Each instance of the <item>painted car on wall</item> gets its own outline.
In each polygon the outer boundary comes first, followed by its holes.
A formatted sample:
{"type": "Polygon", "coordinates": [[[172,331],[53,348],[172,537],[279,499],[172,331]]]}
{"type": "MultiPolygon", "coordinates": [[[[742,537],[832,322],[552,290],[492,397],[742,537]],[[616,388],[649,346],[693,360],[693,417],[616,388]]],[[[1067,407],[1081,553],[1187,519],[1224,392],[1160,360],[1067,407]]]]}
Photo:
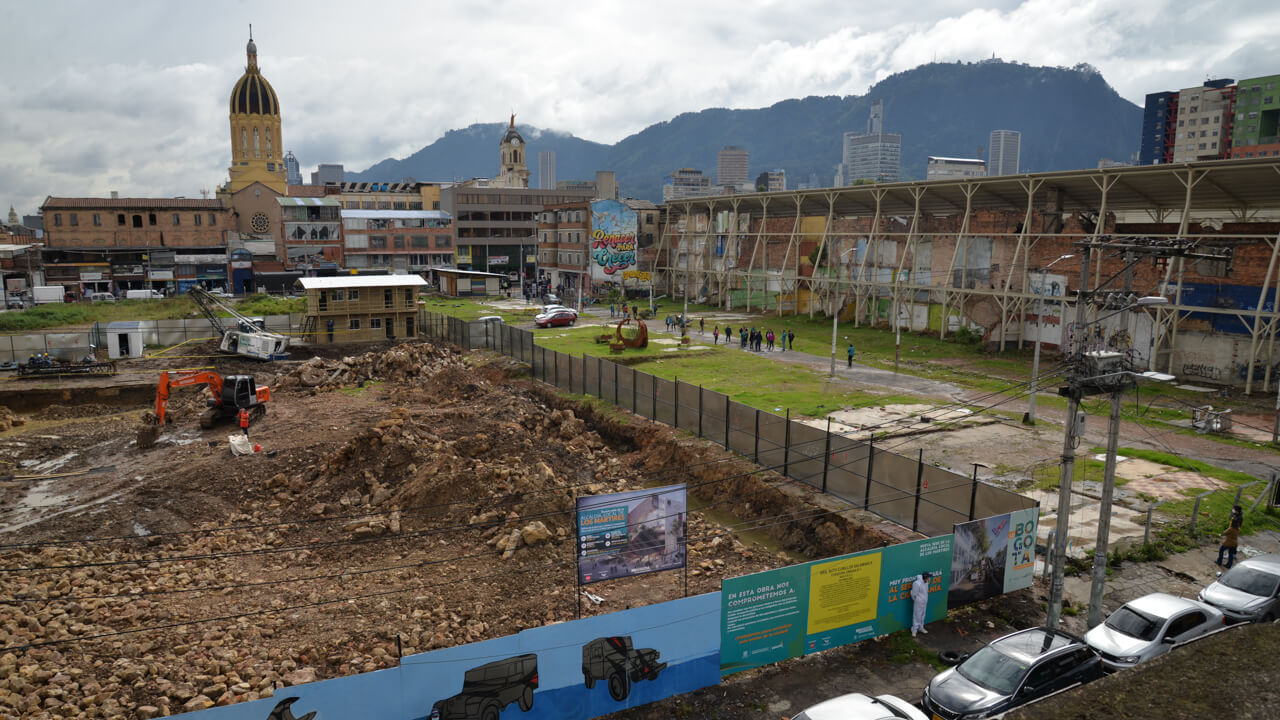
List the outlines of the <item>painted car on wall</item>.
{"type": "Polygon", "coordinates": [[[617,701],[624,701],[629,695],[632,683],[642,680],[655,681],[660,673],[668,664],[660,661],[660,652],[651,648],[634,649],[630,636],[613,636],[596,639],[582,647],[582,671],[587,689],[592,689],[598,680],[606,680],[610,696],[617,701]]]}
{"type": "Polygon", "coordinates": [[[458,694],[434,704],[430,717],[434,720],[497,720],[503,709],[514,702],[525,712],[533,708],[534,692],[538,686],[537,655],[527,654],[493,662],[470,669],[464,674],[462,690],[458,694]]]}

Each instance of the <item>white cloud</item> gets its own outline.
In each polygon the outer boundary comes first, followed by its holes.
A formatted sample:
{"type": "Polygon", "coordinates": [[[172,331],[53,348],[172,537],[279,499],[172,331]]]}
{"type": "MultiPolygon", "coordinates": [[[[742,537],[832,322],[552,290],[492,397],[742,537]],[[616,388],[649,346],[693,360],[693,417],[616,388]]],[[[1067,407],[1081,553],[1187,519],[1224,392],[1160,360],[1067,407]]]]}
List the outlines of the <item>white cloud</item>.
{"type": "Polygon", "coordinates": [[[862,94],[879,79],[929,61],[975,60],[995,56],[1036,65],[1093,64],[1122,95],[1140,104],[1146,92],[1187,87],[1209,76],[1247,77],[1278,72],[1280,8],[1268,0],[1087,0],[1068,5],[1056,0],[1001,0],[977,9],[963,0],[868,4],[834,0],[658,0],[642,5],[615,0],[445,3],[390,0],[368,8],[333,2],[232,3],[215,9],[155,0],[121,6],[91,2],[27,3],[0,4],[0,23],[10,29],[0,80],[0,200],[32,213],[46,194],[196,195],[225,179],[228,159],[227,96],[243,68],[247,24],[253,21],[263,72],[278,92],[284,112],[284,141],[308,170],[320,162],[339,162],[356,171],[388,156],[407,156],[454,127],[504,120],[513,109],[521,122],[608,143],[678,114],[710,107],[758,107],[796,96],[862,94]]]}

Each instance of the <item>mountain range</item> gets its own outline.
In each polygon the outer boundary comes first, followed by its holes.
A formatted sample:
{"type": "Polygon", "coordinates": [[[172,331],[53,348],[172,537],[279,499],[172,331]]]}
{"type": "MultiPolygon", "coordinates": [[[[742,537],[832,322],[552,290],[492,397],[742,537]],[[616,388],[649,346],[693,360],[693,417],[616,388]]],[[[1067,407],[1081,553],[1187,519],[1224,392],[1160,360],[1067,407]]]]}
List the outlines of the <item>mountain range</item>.
{"type": "MultiPolygon", "coordinates": [[[[623,196],[660,201],[664,178],[679,167],[699,168],[714,181],[718,151],[728,145],[740,145],[750,153],[749,179],[769,169],[784,168],[791,188],[816,174],[820,186],[831,186],[846,132],[865,132],[872,102],[884,101],[883,131],[902,135],[902,180],[925,178],[927,156],[982,157],[992,129],[1021,131],[1021,173],[1096,167],[1101,158],[1125,161],[1137,150],[1143,109],[1119,96],[1092,66],[1042,67],[992,60],[974,63],[931,63],[887,77],[860,96],[813,96],[782,101],[762,109],[713,108],[687,113],[650,126],[609,146],[562,132],[518,124],[526,143],[532,186],[537,184],[539,151],[556,152],[557,180],[593,179],[596,170],[614,170],[623,196]]],[[[507,123],[481,123],[452,131],[404,159],[386,159],[361,172],[347,172],[348,181],[454,180],[497,175],[498,146],[507,123]]]]}

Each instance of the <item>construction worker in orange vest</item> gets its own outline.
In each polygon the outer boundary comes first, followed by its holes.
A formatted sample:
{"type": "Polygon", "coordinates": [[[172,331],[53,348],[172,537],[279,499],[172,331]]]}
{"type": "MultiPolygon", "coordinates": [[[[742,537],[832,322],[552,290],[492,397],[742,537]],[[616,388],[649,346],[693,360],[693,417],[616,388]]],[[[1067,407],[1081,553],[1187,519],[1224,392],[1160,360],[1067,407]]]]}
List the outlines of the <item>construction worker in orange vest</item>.
{"type": "Polygon", "coordinates": [[[247,438],[249,434],[249,411],[245,408],[240,408],[238,415],[239,424],[245,435],[247,438]]]}

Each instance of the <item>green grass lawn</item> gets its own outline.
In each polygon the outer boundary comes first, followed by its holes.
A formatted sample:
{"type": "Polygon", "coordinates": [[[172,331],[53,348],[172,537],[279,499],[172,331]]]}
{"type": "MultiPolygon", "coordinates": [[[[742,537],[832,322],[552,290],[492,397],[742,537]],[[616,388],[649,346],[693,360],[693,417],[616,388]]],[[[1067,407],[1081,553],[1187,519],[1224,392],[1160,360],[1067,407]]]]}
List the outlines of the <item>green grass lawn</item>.
{"type": "MultiPolygon", "coordinates": [[[[73,303],[54,303],[39,305],[23,310],[0,313],[0,332],[25,332],[75,326],[87,326],[97,322],[105,322],[136,320],[167,320],[200,317],[198,307],[187,297],[146,300],[122,300],[106,303],[77,302],[73,303]]],[[[288,299],[283,297],[258,294],[234,302],[236,310],[244,314],[254,316],[300,313],[305,307],[305,298],[288,299]]]]}

